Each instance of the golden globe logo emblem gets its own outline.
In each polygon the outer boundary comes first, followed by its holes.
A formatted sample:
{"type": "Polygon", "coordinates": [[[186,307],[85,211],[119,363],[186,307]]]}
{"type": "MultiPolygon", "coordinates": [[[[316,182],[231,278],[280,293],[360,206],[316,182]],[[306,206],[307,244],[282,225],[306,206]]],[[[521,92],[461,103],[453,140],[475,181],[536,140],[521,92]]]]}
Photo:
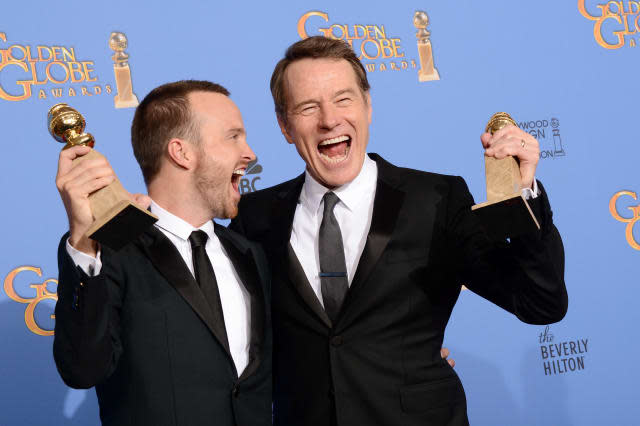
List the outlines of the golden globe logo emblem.
{"type": "Polygon", "coordinates": [[[599,13],[592,14],[587,9],[586,0],[578,0],[578,8],[581,14],[586,18],[595,22],[593,32],[596,42],[601,46],[607,49],[619,49],[627,44],[631,47],[636,47],[636,40],[632,36],[640,34],[640,1],[621,0],[615,1],[609,1],[605,3],[596,5],[599,13]]]}
{"type": "Polygon", "coordinates": [[[638,200],[636,193],[629,191],[618,191],[611,199],[609,205],[610,212],[614,219],[627,224],[625,228],[625,236],[627,241],[632,248],[636,250],[640,250],[640,243],[636,241],[633,235],[634,226],[640,221],[640,204],[635,206],[628,206],[627,208],[632,212],[632,216],[628,218],[622,216],[617,209],[617,201],[622,197],[630,197],[634,200],[638,200]]]}
{"type": "MultiPolygon", "coordinates": [[[[39,284],[29,284],[35,291],[34,297],[24,297],[18,294],[15,289],[14,283],[16,276],[23,272],[34,272],[38,277],[42,277],[42,273],[40,268],[31,266],[21,266],[11,271],[6,277],[4,281],[4,290],[8,297],[17,302],[22,303],[27,305],[25,311],[24,317],[25,323],[29,330],[38,335],[45,336],[52,336],[55,331],[42,329],[35,321],[35,310],[39,303],[45,300],[50,300],[57,301],[57,294],[48,290],[47,286],[50,284],[58,284],[58,280],[51,278],[47,279],[39,284]]],[[[55,319],[55,315],[51,314],[50,318],[55,319]]]]}
{"type": "Polygon", "coordinates": [[[13,87],[5,87],[0,83],[0,98],[9,101],[21,101],[31,98],[37,90],[37,99],[45,99],[49,96],[59,98],[65,95],[69,97],[79,96],[93,96],[112,92],[111,86],[97,84],[98,79],[95,74],[93,61],[78,60],[74,47],[36,45],[32,46],[19,44],[9,44],[6,33],[0,32],[0,82],[5,81],[4,74],[13,77],[18,76],[13,87]],[[68,84],[83,84],[80,86],[61,86],[68,84]]]}
{"type": "Polygon", "coordinates": [[[414,59],[407,59],[403,50],[400,38],[388,36],[384,25],[359,25],[339,24],[335,23],[324,27],[317,28],[317,33],[309,34],[307,28],[312,27],[313,23],[322,25],[329,22],[329,14],[319,11],[309,11],[299,19],[297,26],[298,33],[301,39],[305,39],[312,35],[323,35],[328,38],[344,40],[353,48],[355,53],[369,72],[378,71],[415,69],[418,65],[414,59]]]}

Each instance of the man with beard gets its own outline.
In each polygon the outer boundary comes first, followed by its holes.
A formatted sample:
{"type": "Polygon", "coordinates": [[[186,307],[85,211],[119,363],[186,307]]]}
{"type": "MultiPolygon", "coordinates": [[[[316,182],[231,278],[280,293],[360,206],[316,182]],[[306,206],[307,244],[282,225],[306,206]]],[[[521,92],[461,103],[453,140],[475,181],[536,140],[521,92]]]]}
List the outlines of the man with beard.
{"type": "Polygon", "coordinates": [[[64,382],[75,389],[95,386],[103,425],[203,425],[254,426],[271,424],[271,367],[270,280],[265,258],[260,248],[236,233],[214,223],[213,218],[235,218],[240,197],[238,183],[249,162],[256,158],[247,143],[241,114],[224,87],[206,81],[181,81],[157,87],[138,105],[132,125],[132,146],[150,195],[150,209],[160,220],[132,243],[115,252],[84,237],[93,220],[87,195],[111,183],[116,175],[106,161],[81,159],[91,148],[77,146],[61,152],[56,182],[68,215],[70,230],[62,239],[59,249],[59,278],[54,347],[55,362],[64,382]]]}
{"type": "Polygon", "coordinates": [[[559,321],[567,310],[563,245],[553,221],[546,193],[533,179],[540,152],[537,140],[514,125],[480,137],[487,156],[503,158],[509,154],[518,157],[521,176],[541,230],[506,241],[491,241],[471,211],[474,202],[463,179],[396,167],[375,154],[366,154],[373,108],[365,69],[344,41],[313,37],[292,44],[273,72],[271,86],[278,121],[286,141],[294,145],[306,165],[305,173],[290,181],[242,197],[238,216],[230,226],[264,246],[272,268],[274,419],[276,425],[318,426],[387,425],[468,425],[464,390],[454,370],[438,355],[448,321],[462,284],[528,323],[543,324],[559,321]]]}

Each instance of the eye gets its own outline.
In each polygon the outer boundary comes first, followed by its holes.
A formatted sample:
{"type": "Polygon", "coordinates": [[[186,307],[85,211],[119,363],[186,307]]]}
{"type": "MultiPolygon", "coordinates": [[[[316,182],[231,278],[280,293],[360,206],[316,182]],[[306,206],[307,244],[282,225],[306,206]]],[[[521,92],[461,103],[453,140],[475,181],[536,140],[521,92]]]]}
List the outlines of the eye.
{"type": "Polygon", "coordinates": [[[313,105],[309,105],[304,107],[300,110],[300,114],[305,115],[310,115],[314,113],[317,109],[317,106],[313,105]]]}
{"type": "Polygon", "coordinates": [[[352,99],[349,97],[343,97],[345,98],[341,98],[336,102],[340,105],[348,105],[350,104],[352,99]]]}

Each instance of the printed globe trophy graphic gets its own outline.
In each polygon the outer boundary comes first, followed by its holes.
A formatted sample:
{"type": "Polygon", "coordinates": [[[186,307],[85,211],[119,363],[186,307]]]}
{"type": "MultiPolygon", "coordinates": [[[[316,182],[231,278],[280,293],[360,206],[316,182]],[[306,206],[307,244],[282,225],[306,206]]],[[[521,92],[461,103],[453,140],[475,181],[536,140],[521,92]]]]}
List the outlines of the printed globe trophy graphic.
{"type": "MultiPolygon", "coordinates": [[[[157,221],[157,217],[129,200],[129,193],[124,189],[117,177],[111,184],[90,194],[89,199],[94,221],[87,232],[86,236],[116,251],[136,238],[150,226],[157,221]]],[[[65,144],[64,149],[80,145],[91,147],[95,145],[94,137],[89,133],[84,132],[86,125],[84,117],[77,111],[65,103],[59,103],[50,108],[47,116],[48,130],[56,141],[65,144]]],[[[102,154],[92,149],[89,153],[73,161],[82,161],[103,158],[102,154]]]]}
{"type": "MultiPolygon", "coordinates": [[[[517,236],[529,232],[540,229],[538,222],[522,192],[522,183],[518,161],[512,155],[501,159],[485,156],[485,169],[487,192],[487,201],[473,206],[472,210],[484,225],[486,230],[493,238],[500,239],[517,236]]],[[[498,112],[491,117],[484,131],[493,134],[507,125],[516,125],[516,123],[508,113],[498,112]]]]}
{"type": "Polygon", "coordinates": [[[137,98],[133,91],[130,69],[128,61],[130,56],[124,51],[128,45],[127,39],[124,33],[118,32],[112,32],[109,39],[109,47],[115,52],[112,58],[114,65],[114,72],[116,83],[117,93],[114,98],[114,103],[116,108],[129,108],[136,107],[139,103],[137,98]]]}
{"type": "Polygon", "coordinates": [[[414,15],[413,22],[414,26],[418,29],[416,36],[420,63],[420,69],[418,72],[419,82],[431,81],[440,79],[439,74],[434,65],[432,47],[430,39],[430,33],[426,28],[429,23],[429,19],[427,13],[423,11],[416,11],[414,15]]]}

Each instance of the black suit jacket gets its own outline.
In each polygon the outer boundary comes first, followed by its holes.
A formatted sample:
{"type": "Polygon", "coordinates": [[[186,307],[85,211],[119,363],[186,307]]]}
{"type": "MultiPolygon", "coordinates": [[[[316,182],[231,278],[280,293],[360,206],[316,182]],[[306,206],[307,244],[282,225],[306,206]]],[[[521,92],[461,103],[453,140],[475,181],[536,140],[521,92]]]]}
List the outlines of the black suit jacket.
{"type": "Polygon", "coordinates": [[[471,211],[473,200],[462,178],[440,175],[395,167],[374,154],[370,155],[378,164],[378,178],[371,226],[364,250],[338,319],[333,325],[319,303],[289,243],[294,214],[305,175],[274,187],[242,196],[239,216],[231,226],[265,246],[273,273],[272,305],[274,336],[274,420],[276,425],[318,426],[389,425],[468,425],[464,391],[456,373],[439,355],[445,329],[462,284],[528,323],[543,324],[560,320],[567,310],[567,296],[563,278],[564,257],[561,239],[552,222],[551,212],[545,192],[531,203],[542,227],[541,231],[509,241],[491,242],[471,211]]]}
{"type": "Polygon", "coordinates": [[[251,299],[251,328],[249,364],[239,378],[231,355],[221,336],[223,324],[215,323],[209,305],[174,245],[157,228],[152,227],[134,242],[115,253],[107,248],[102,249],[103,266],[99,275],[90,278],[74,265],[65,248],[66,234],[62,240],[58,250],[59,278],[54,345],[54,359],[65,384],[75,388],[96,387],[102,423],[106,425],[176,425],[195,426],[199,425],[254,426],[271,424],[271,372],[270,275],[262,249],[230,230],[215,224],[215,232],[231,260],[251,299]]]}

